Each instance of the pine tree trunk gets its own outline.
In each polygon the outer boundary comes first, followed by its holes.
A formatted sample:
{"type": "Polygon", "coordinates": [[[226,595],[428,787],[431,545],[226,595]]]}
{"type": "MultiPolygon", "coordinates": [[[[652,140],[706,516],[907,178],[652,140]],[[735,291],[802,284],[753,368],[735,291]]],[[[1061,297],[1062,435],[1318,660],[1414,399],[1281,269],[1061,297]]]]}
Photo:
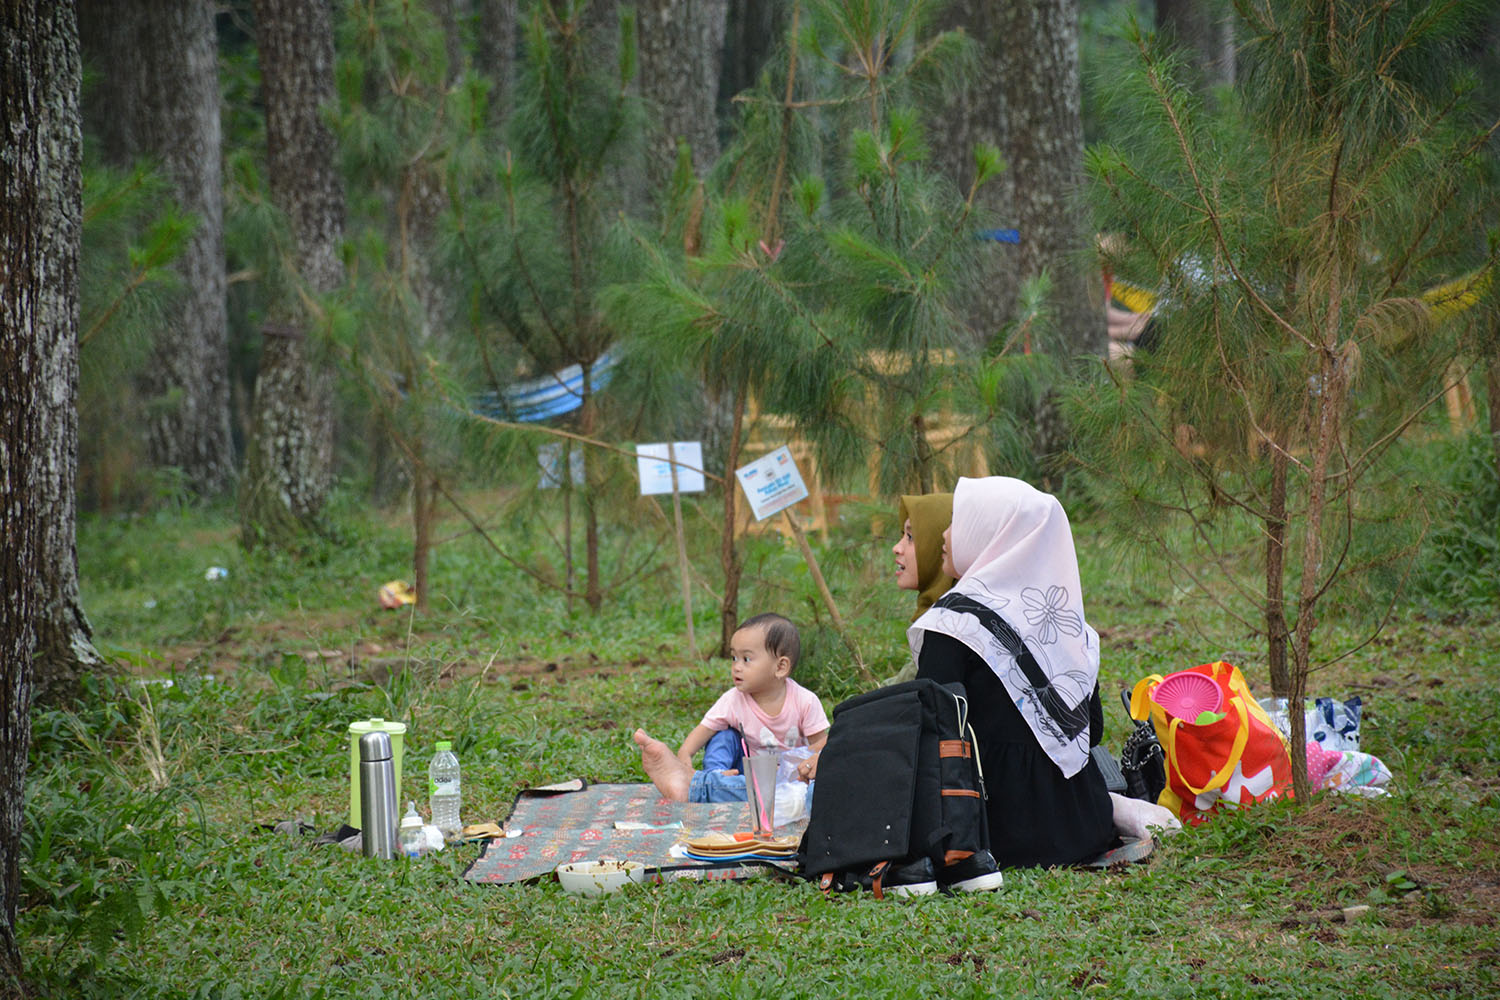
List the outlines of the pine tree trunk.
{"type": "Polygon", "coordinates": [[[196,0],[79,0],[80,30],[91,67],[102,75],[86,109],[109,162],[129,166],[142,157],[159,161],[180,208],[196,217],[197,226],[175,265],[182,285],[156,338],[154,354],[141,375],[141,389],[153,403],[147,434],[148,455],[155,467],[180,469],[190,487],[200,494],[218,494],[227,487],[233,472],[222,204],[220,103],[213,5],[196,0]]]}
{"type": "Polygon", "coordinates": [[[1063,356],[1103,355],[1107,342],[1102,301],[1097,289],[1099,279],[1082,260],[1089,259],[1085,209],[1078,197],[1082,180],[1083,149],[1079,65],[1077,0],[1018,0],[1003,6],[1001,37],[1005,71],[999,81],[1007,117],[1005,153],[1015,184],[1015,220],[1021,236],[1017,256],[1019,277],[1024,280],[1048,270],[1052,277],[1051,309],[1061,337],[1057,349],[1063,356]]]}
{"type": "Polygon", "coordinates": [[[638,7],[639,87],[655,122],[648,134],[646,157],[647,179],[651,193],[659,199],[671,180],[677,158],[677,141],[684,140],[690,146],[695,177],[702,177],[719,156],[716,109],[726,28],[727,0],[642,0],[638,7]]]}
{"type": "MultiPolygon", "coordinates": [[[[963,30],[979,49],[979,67],[975,75],[946,100],[935,116],[931,134],[944,139],[933,144],[934,165],[966,196],[974,180],[974,148],[981,143],[1006,149],[1006,113],[999,82],[1006,74],[1001,36],[1002,6],[990,0],[952,0],[940,16],[936,27],[942,30],[963,30]]],[[[995,242],[984,242],[982,262],[963,300],[964,315],[979,344],[993,341],[1013,313],[1018,286],[1017,247],[995,242]]],[[[979,231],[1014,228],[1014,170],[1007,170],[984,186],[976,198],[970,227],[979,231]]]]}
{"type": "MultiPolygon", "coordinates": [[[[337,248],[343,232],[344,197],[334,156],[336,145],[323,117],[325,106],[335,99],[333,34],[328,6],[296,0],[255,0],[263,96],[266,108],[269,179],[273,202],[289,219],[296,243],[297,271],[309,294],[323,295],[337,288],[344,276],[337,248]]],[[[281,543],[307,529],[322,507],[330,484],[333,449],[333,374],[312,348],[307,335],[311,321],[296,291],[289,291],[285,299],[272,305],[271,322],[264,327],[241,509],[244,542],[281,543]]]]}
{"type": "Polygon", "coordinates": [[[783,0],[736,0],[728,6],[719,92],[730,98],[755,84],[785,29],[787,3],[783,0]]]}
{"type": "MultiPolygon", "coordinates": [[[[93,646],[91,630],[80,603],[76,551],[77,396],[78,364],[76,285],[71,269],[68,280],[49,292],[58,296],[58,309],[65,300],[75,315],[44,340],[44,369],[40,377],[49,390],[37,404],[44,442],[41,486],[48,516],[41,521],[43,551],[49,556],[36,565],[42,579],[41,602],[36,611],[37,646],[33,666],[33,691],[36,701],[61,699],[74,692],[80,679],[105,665],[93,646]]],[[[71,186],[53,193],[51,238],[57,242],[50,256],[75,262],[81,230],[79,165],[58,163],[74,173],[58,176],[58,183],[71,186]]],[[[69,92],[58,106],[68,118],[68,141],[77,143],[78,95],[69,92]]],[[[67,72],[79,73],[76,22],[69,18],[66,30],[71,39],[67,72]]]]}
{"type": "Polygon", "coordinates": [[[1289,458],[1285,449],[1285,442],[1277,440],[1271,455],[1272,477],[1268,511],[1264,526],[1266,533],[1265,577],[1266,583],[1264,614],[1266,629],[1269,676],[1273,697],[1289,697],[1292,687],[1287,661],[1287,643],[1288,633],[1285,612],[1284,580],[1287,516],[1287,479],[1289,458]]]}
{"type": "Polygon", "coordinates": [[[738,594],[742,572],[736,540],[736,531],[738,482],[735,471],[739,464],[743,439],[744,419],[748,402],[748,388],[743,376],[735,388],[732,401],[733,415],[724,473],[724,510],[721,540],[721,566],[724,576],[724,591],[721,603],[721,639],[717,655],[729,657],[730,641],[738,625],[738,594]]]}
{"type": "Polygon", "coordinates": [[[459,4],[453,0],[429,0],[429,7],[444,33],[444,48],[447,65],[444,82],[450,85],[460,77],[464,71],[465,51],[462,32],[459,23],[459,4]]]}
{"type": "MultiPolygon", "coordinates": [[[[0,171],[0,395],[0,579],[6,597],[0,604],[0,995],[21,996],[21,961],[15,926],[20,887],[19,858],[36,652],[44,649],[60,563],[73,567],[72,514],[76,440],[72,439],[78,323],[78,251],[81,222],[81,140],[78,103],[80,65],[74,6],[45,0],[20,0],[0,6],[0,123],[6,168],[0,171]]],[[[62,571],[75,581],[73,607],[77,608],[75,567],[62,571]]]]}
{"type": "Polygon", "coordinates": [[[1488,425],[1495,462],[1495,473],[1500,479],[1500,336],[1493,335],[1497,332],[1492,330],[1489,356],[1486,364],[1488,425]]]}
{"type": "MultiPolygon", "coordinates": [[[[585,601],[591,612],[598,613],[602,607],[602,587],[599,551],[599,531],[596,501],[598,484],[592,470],[594,466],[586,450],[583,455],[584,475],[585,562],[586,566],[585,601]]],[[[583,396],[579,426],[581,435],[592,438],[596,431],[596,404],[591,384],[588,364],[584,365],[582,388],[583,396]]],[[[571,477],[571,469],[564,469],[563,474],[571,477]]]]}
{"type": "Polygon", "coordinates": [[[518,36],[518,0],[475,0],[479,9],[476,51],[476,68],[496,83],[490,97],[490,120],[495,123],[504,120],[508,115],[513,102],[518,36]]]}
{"type": "Polygon", "coordinates": [[[411,467],[412,487],[413,533],[413,573],[416,610],[424,610],[429,607],[430,597],[429,567],[432,544],[432,529],[435,518],[437,488],[430,472],[418,461],[411,467]]]}
{"type": "Polygon", "coordinates": [[[1226,4],[1210,0],[1155,0],[1155,22],[1158,30],[1172,37],[1187,55],[1192,69],[1192,77],[1201,90],[1234,84],[1236,66],[1233,21],[1226,4]]]}
{"type": "MultiPolygon", "coordinates": [[[[1308,473],[1308,496],[1302,545],[1296,631],[1288,696],[1291,727],[1291,752],[1295,797],[1306,803],[1311,793],[1306,762],[1306,731],[1303,706],[1311,667],[1311,639],[1317,624],[1316,609],[1321,595],[1325,508],[1334,459],[1340,448],[1347,388],[1345,361],[1336,343],[1339,295],[1331,294],[1325,322],[1326,333],[1319,348],[1320,358],[1311,445],[1311,467],[1308,473]]],[[[1329,285],[1338,288],[1338,275],[1336,267],[1329,285]]]]}

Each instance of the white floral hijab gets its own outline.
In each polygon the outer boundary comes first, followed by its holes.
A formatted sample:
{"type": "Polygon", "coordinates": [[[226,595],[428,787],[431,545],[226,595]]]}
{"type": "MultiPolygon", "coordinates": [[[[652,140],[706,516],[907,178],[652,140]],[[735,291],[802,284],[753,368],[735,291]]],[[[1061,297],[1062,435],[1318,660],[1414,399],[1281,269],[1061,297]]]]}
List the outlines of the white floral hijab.
{"type": "Polygon", "coordinates": [[[1074,543],[1067,517],[1057,499],[1015,478],[991,477],[980,479],[961,478],[955,488],[949,545],[959,581],[907,630],[914,657],[919,655],[926,631],[940,632],[956,638],[978,654],[1002,682],[1043,749],[1067,778],[1084,768],[1090,750],[1089,703],[1098,678],[1099,644],[1097,633],[1085,622],[1074,543]]]}

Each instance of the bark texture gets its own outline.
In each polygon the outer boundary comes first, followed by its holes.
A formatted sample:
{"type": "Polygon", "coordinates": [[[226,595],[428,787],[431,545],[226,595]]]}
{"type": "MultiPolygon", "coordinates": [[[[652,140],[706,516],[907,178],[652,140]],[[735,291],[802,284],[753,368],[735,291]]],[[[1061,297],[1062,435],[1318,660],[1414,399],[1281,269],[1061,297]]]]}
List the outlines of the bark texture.
{"type": "MultiPolygon", "coordinates": [[[[35,614],[36,644],[31,681],[36,700],[49,700],[69,695],[82,677],[104,665],[91,640],[91,630],[80,604],[76,551],[78,324],[77,256],[81,233],[81,150],[79,104],[76,89],[65,94],[58,88],[77,85],[80,69],[76,20],[67,18],[68,64],[54,63],[52,71],[67,73],[68,84],[49,79],[45,123],[56,130],[47,141],[57,145],[48,151],[45,178],[50,187],[46,194],[48,211],[47,302],[36,327],[47,334],[41,338],[41,384],[46,388],[35,404],[42,427],[37,503],[46,516],[39,519],[45,558],[34,566],[42,584],[35,614]]],[[[54,22],[51,30],[64,30],[54,22]]]]}
{"type": "Polygon", "coordinates": [[[37,627],[50,600],[50,564],[72,559],[71,537],[65,552],[48,551],[61,528],[49,522],[66,520],[71,535],[73,455],[67,451],[68,441],[56,441],[58,413],[72,413],[78,315],[77,260],[81,219],[81,141],[77,96],[81,72],[73,5],[25,0],[0,6],[0,190],[0,442],[0,581],[6,597],[0,604],[0,995],[21,995],[20,958],[15,932],[22,810],[30,733],[33,660],[46,627],[37,627]],[[58,488],[68,487],[66,511],[57,509],[58,488]]]}
{"type": "MultiPolygon", "coordinates": [[[[1006,75],[1002,39],[1002,7],[991,0],[953,0],[944,10],[936,26],[942,30],[960,30],[972,38],[979,51],[979,67],[974,77],[947,99],[934,116],[931,132],[934,166],[966,197],[974,180],[974,148],[982,143],[1006,150],[1006,113],[999,82],[1006,75]]],[[[1018,285],[1018,256],[1015,246],[986,241],[982,260],[963,304],[968,324],[981,342],[992,341],[1013,313],[1018,285]]],[[[1014,228],[1014,171],[1009,169],[986,185],[976,196],[972,227],[979,230],[1014,228]]]]}
{"type": "Polygon", "coordinates": [[[701,178],[720,155],[716,113],[726,28],[727,0],[642,0],[638,8],[639,87],[642,95],[654,117],[654,125],[648,134],[646,153],[647,179],[651,192],[659,198],[671,179],[677,158],[677,141],[685,141],[691,149],[694,175],[701,178]]]}
{"type": "Polygon", "coordinates": [[[730,4],[727,14],[719,91],[725,99],[731,98],[755,84],[785,30],[788,4],[781,0],[737,0],[730,4]]]}
{"type": "Polygon", "coordinates": [[[1017,256],[1019,278],[1031,278],[1046,270],[1052,275],[1051,305],[1060,336],[1059,350],[1070,356],[1104,354],[1106,343],[1102,298],[1095,287],[1100,281],[1091,268],[1085,210],[1080,199],[1083,156],[1079,62],[1077,0],[1020,0],[1001,6],[1001,39],[1004,71],[1000,79],[1008,126],[1004,150],[1015,185],[1015,220],[1021,236],[1017,256]]]}
{"type": "Polygon", "coordinates": [[[1216,0],[1155,0],[1155,22],[1159,30],[1169,36],[1188,54],[1193,70],[1194,81],[1201,90],[1234,84],[1236,64],[1233,25],[1227,5],[1216,0]]]}
{"type": "Polygon", "coordinates": [[[518,37],[518,0],[476,0],[478,11],[478,34],[476,48],[476,68],[494,82],[496,88],[491,92],[490,113],[491,122],[502,121],[508,114],[513,103],[518,37]]]}
{"type": "Polygon", "coordinates": [[[213,5],[194,0],[78,0],[79,24],[85,54],[100,77],[85,112],[108,160],[126,166],[143,157],[158,162],[172,185],[178,205],[197,219],[196,229],[176,264],[182,287],[141,379],[143,392],[153,401],[147,434],[148,455],[155,466],[181,469],[189,486],[203,495],[223,492],[233,472],[230,408],[217,46],[213,5]]]}
{"type": "MultiPolygon", "coordinates": [[[[344,196],[334,157],[335,143],[322,111],[335,98],[333,34],[328,6],[296,0],[256,0],[255,7],[267,137],[268,169],[272,200],[290,221],[297,279],[313,296],[331,292],[344,280],[338,249],[344,226],[344,196]]],[[[294,287],[272,305],[271,322],[264,327],[241,509],[245,541],[278,542],[308,526],[322,508],[329,487],[333,455],[333,373],[309,341],[311,319],[294,287]]]]}

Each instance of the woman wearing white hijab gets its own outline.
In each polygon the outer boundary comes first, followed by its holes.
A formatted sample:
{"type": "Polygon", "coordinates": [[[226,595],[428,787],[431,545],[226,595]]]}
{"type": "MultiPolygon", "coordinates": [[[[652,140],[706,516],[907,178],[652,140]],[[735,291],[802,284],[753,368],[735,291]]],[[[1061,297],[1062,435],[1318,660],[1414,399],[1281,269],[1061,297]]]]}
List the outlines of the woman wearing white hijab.
{"type": "Polygon", "coordinates": [[[1102,709],[1096,692],[1100,649],[1096,631],[1085,622],[1074,545],[1067,517],[1057,499],[1015,478],[960,479],[954,493],[952,525],[945,536],[943,569],[958,582],[912,624],[907,634],[922,677],[965,684],[987,792],[992,854],[1001,867],[1071,864],[1095,857],[1110,847],[1115,835],[1110,796],[1089,751],[1102,729],[1102,709]]]}

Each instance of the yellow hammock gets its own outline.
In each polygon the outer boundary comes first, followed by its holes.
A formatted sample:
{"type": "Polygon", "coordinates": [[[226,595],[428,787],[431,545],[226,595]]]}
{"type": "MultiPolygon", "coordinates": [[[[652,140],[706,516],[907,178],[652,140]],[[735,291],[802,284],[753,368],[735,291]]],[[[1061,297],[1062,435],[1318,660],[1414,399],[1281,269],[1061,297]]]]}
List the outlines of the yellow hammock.
{"type": "MultiPolygon", "coordinates": [[[[1493,283],[1494,267],[1486,266],[1467,275],[1454,279],[1423,292],[1419,298],[1429,306],[1434,321],[1444,321],[1461,313],[1477,304],[1493,283]]],[[[1149,312],[1156,306],[1159,295],[1143,287],[1118,278],[1113,281],[1111,298],[1121,307],[1135,313],[1149,312]]]]}

